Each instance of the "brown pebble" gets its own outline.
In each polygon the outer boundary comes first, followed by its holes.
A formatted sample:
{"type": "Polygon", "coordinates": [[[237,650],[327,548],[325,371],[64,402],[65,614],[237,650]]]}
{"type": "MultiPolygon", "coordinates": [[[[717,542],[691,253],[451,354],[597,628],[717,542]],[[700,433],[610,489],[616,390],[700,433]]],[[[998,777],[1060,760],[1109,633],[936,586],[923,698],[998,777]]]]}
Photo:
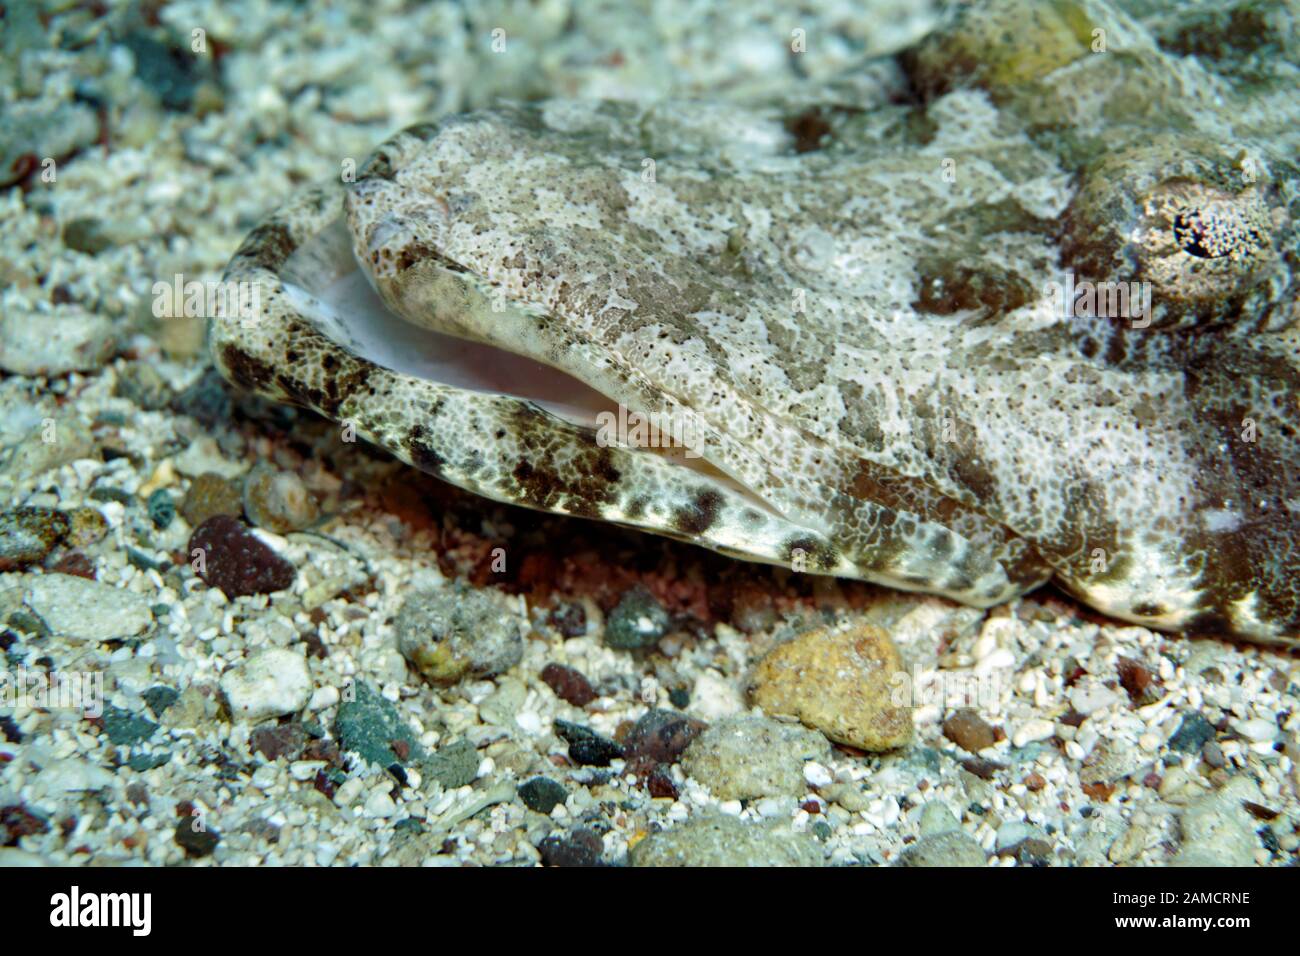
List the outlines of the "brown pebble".
{"type": "Polygon", "coordinates": [[[898,699],[896,676],[903,673],[900,654],[886,631],[869,625],[841,626],[810,630],[775,648],[755,667],[750,683],[752,701],[770,715],[793,717],[824,734],[830,741],[871,752],[887,751],[905,745],[912,736],[911,699],[898,699]]]}
{"type": "Polygon", "coordinates": [[[207,472],[194,478],[178,510],[190,526],[196,528],[215,515],[240,516],[243,512],[242,497],[238,488],[231,482],[215,473],[207,472]]]}
{"type": "Polygon", "coordinates": [[[107,535],[109,528],[107,520],[99,509],[87,506],[72,509],[67,512],[68,524],[67,544],[74,548],[84,548],[101,540],[107,535]]]}
{"type": "Polygon", "coordinates": [[[652,797],[657,798],[664,798],[675,799],[679,796],[678,789],[666,767],[662,766],[655,768],[646,779],[646,787],[652,797]]]}
{"type": "Polygon", "coordinates": [[[592,867],[600,864],[603,845],[601,838],[593,830],[586,828],[579,828],[562,835],[549,836],[542,840],[538,847],[544,865],[562,867],[592,867]]]}
{"type": "Polygon", "coordinates": [[[996,736],[993,727],[981,718],[974,709],[964,708],[957,711],[945,720],[942,726],[943,735],[966,751],[976,753],[996,743],[996,736]]]}
{"type": "Polygon", "coordinates": [[[656,709],[646,712],[618,741],[623,744],[625,756],[629,761],[643,761],[653,763],[675,763],[690,744],[708,726],[703,721],[669,710],[656,709]]]}
{"type": "Polygon", "coordinates": [[[983,780],[992,780],[998,770],[1005,769],[1004,766],[982,758],[972,758],[960,762],[964,770],[983,780]]]}
{"type": "Polygon", "coordinates": [[[542,680],[558,697],[574,706],[581,707],[594,700],[597,696],[588,679],[578,669],[555,663],[550,663],[545,666],[540,675],[542,680]]]}
{"type": "Polygon", "coordinates": [[[1029,774],[1024,778],[1023,782],[1027,789],[1033,792],[1038,792],[1044,789],[1047,783],[1044,777],[1040,774],[1035,772],[1029,774]]]}
{"type": "Polygon", "coordinates": [[[45,819],[30,812],[23,803],[0,807],[0,846],[15,846],[21,837],[48,832],[49,826],[45,819]]]}
{"type": "Polygon", "coordinates": [[[273,761],[281,757],[291,760],[297,759],[306,742],[306,733],[300,724],[294,723],[262,727],[255,729],[250,736],[249,743],[250,749],[273,761]]]}
{"type": "Polygon", "coordinates": [[[1263,821],[1271,821],[1277,819],[1280,815],[1280,811],[1275,810],[1263,805],[1249,801],[1243,801],[1243,806],[1250,814],[1263,821]]]}
{"type": "Polygon", "coordinates": [[[55,563],[51,570],[58,573],[76,576],[95,581],[96,576],[93,562],[83,553],[79,551],[73,551],[61,557],[59,561],[55,563]]]}
{"type": "Polygon", "coordinates": [[[1084,715],[1072,709],[1064,714],[1060,719],[1060,723],[1077,728],[1088,718],[1084,715]]]}
{"type": "Polygon", "coordinates": [[[336,791],[336,787],[330,775],[325,769],[320,769],[313,780],[313,788],[328,799],[333,800],[336,791]]]}
{"type": "Polygon", "coordinates": [[[1117,787],[1113,784],[1100,782],[1082,784],[1082,791],[1092,799],[1102,802],[1108,801],[1115,791],[1117,787]]]}

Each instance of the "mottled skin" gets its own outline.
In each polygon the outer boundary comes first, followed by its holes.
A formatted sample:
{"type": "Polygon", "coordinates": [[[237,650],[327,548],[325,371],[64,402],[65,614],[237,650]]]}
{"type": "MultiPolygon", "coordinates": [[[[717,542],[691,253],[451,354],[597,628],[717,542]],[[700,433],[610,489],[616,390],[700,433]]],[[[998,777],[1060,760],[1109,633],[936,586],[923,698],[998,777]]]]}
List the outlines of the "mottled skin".
{"type": "Polygon", "coordinates": [[[338,214],[338,194],[317,190],[295,200],[248,238],[227,273],[270,288],[268,316],[253,329],[213,325],[215,360],[240,385],[344,419],[412,464],[496,499],[636,525],[763,561],[808,557],[807,570],[859,577],[989,605],[1054,578],[1097,609],[1149,626],[1296,643],[1300,627],[1299,333],[1296,307],[1296,69],[1289,56],[1256,57],[1251,42],[1290,54],[1295,28],[1284,5],[1265,5],[1267,29],[1246,30],[1216,58],[1199,51],[1196,22],[1151,18],[1152,30],[1101,3],[1003,1],[963,8],[917,47],[823,90],[797,90],[783,103],[642,105],[558,102],[478,113],[408,130],[380,148],[342,200],[356,258],[389,308],[410,322],[484,342],[555,365],[627,407],[687,421],[723,482],[644,451],[599,447],[594,436],[518,399],[437,386],[375,366],[319,333],[275,292],[285,258],[338,214]],[[1046,288],[1068,269],[1078,281],[1150,283],[1150,314],[1064,314],[1046,288]]]}

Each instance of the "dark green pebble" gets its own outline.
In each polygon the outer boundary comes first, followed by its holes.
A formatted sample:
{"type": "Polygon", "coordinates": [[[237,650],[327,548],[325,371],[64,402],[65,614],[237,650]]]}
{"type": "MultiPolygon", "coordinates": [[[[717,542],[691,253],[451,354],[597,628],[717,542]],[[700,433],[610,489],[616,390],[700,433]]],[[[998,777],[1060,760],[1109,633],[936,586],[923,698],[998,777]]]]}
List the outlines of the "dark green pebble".
{"type": "Polygon", "coordinates": [[[133,771],[143,772],[161,767],[169,762],[172,755],[170,751],[153,754],[134,753],[128,760],[128,765],[133,771]]]}
{"type": "Polygon", "coordinates": [[[158,724],[125,709],[109,706],[104,711],[102,718],[102,725],[105,733],[114,745],[132,746],[148,740],[158,728],[158,724]]]}
{"type": "Polygon", "coordinates": [[[152,522],[157,529],[162,530],[167,528],[176,517],[176,506],[175,501],[171,494],[163,489],[156,489],[149,497],[147,501],[147,511],[152,522]]]}
{"type": "Polygon", "coordinates": [[[605,643],[610,647],[618,649],[634,649],[647,647],[656,644],[668,631],[671,621],[668,612],[644,586],[637,585],[626,592],[610,614],[605,628],[605,643]]]}
{"type": "Polygon", "coordinates": [[[567,797],[567,791],[561,784],[547,777],[539,776],[529,780],[518,788],[519,797],[529,809],[539,813],[549,815],[556,805],[563,803],[567,797]]]}
{"type": "Polygon", "coordinates": [[[1200,751],[1206,743],[1214,739],[1216,732],[1214,725],[1198,712],[1194,712],[1185,716],[1180,725],[1168,742],[1172,749],[1187,753],[1195,753],[1200,751]]]}
{"type": "Polygon", "coordinates": [[[155,717],[161,717],[163,712],[178,699],[179,693],[176,689],[163,685],[157,685],[146,690],[142,695],[146,704],[155,717]]]}

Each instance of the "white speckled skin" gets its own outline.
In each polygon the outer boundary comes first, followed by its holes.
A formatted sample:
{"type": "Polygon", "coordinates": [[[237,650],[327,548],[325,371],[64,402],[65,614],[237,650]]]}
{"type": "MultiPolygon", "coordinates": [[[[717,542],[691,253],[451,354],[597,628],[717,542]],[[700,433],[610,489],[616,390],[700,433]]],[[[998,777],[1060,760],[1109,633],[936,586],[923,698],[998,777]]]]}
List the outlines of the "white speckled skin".
{"type": "MultiPolygon", "coordinates": [[[[338,219],[338,192],[307,191],[256,231],[233,261],[227,277],[264,282],[267,317],[251,330],[220,322],[211,329],[215,361],[234,382],[345,421],[411,463],[492,498],[639,526],[759,560],[787,563],[806,554],[808,571],[860,577],[987,606],[1053,577],[1099,610],[1151,626],[1295,643],[1300,626],[1300,486],[1295,423],[1300,386],[1294,281],[1296,176],[1292,146],[1273,113],[1206,105],[1231,99],[1237,77],[1161,51],[1152,39],[1100,4],[1063,4],[1098,22],[1127,27],[1140,65],[1099,91],[1086,84],[1123,59],[1093,68],[1054,19],[1027,24],[1068,49],[1059,66],[976,71],[963,85],[942,31],[872,78],[781,102],[741,107],[669,102],[652,107],[559,101],[479,113],[409,130],[380,147],[341,201],[355,256],[329,269],[361,268],[390,310],[414,325],[473,339],[562,370],[617,403],[683,423],[701,437],[705,468],[688,469],[647,451],[600,447],[593,434],[522,398],[436,384],[371,362],[320,330],[284,292],[286,262],[338,219]],[[1150,319],[1063,314],[1046,289],[1069,269],[1079,280],[1150,283],[1150,319]],[[1175,102],[1132,107],[1132,86],[1161,88],[1192,91],[1175,102]],[[1042,135],[1043,125],[1089,97],[1093,112],[1062,120],[1073,135],[1042,135]],[[1117,120],[1106,108],[1113,100],[1134,112],[1117,120]],[[1233,148],[1216,144],[1229,127],[1233,148]]],[[[993,21],[1019,9],[1011,1],[986,5],[993,21]]]]}

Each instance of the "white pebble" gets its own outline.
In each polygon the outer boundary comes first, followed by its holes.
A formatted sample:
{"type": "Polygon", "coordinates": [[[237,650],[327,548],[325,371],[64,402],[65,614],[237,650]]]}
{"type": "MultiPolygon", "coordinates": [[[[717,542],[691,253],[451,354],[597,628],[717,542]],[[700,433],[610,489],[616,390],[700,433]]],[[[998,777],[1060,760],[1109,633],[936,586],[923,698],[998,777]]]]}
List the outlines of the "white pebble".
{"type": "Polygon", "coordinates": [[[338,703],[340,699],[339,691],[334,686],[322,686],[313,693],[307,708],[313,712],[328,708],[338,703]]]}
{"type": "Polygon", "coordinates": [[[396,805],[392,798],[385,790],[377,789],[367,797],[364,807],[364,813],[368,817],[385,819],[393,816],[396,812],[396,805]]]}
{"type": "Polygon", "coordinates": [[[974,668],[975,673],[982,674],[992,670],[1008,669],[1013,668],[1016,662],[1014,654],[1006,648],[997,648],[977,661],[974,668]]]}
{"type": "Polygon", "coordinates": [[[312,682],[306,659],[302,653],[280,648],[273,648],[262,651],[223,674],[219,684],[229,703],[233,715],[238,719],[255,721],[297,712],[306,706],[312,694],[312,682]]]}
{"type": "Polygon", "coordinates": [[[317,847],[315,856],[317,864],[321,866],[330,866],[337,857],[340,851],[340,846],[329,843],[320,843],[317,847]]]}
{"type": "Polygon", "coordinates": [[[267,790],[274,785],[278,776],[278,772],[274,766],[269,764],[258,767],[252,775],[251,780],[252,785],[263,791],[267,790]]]}
{"type": "Polygon", "coordinates": [[[341,807],[351,806],[359,797],[364,787],[362,781],[358,778],[352,776],[336,789],[334,796],[334,803],[341,807]]]}
{"type": "Polygon", "coordinates": [[[1253,742],[1260,743],[1273,741],[1277,734],[1278,728],[1275,722],[1257,718],[1246,720],[1232,721],[1232,727],[1244,737],[1253,742]]]}
{"type": "Polygon", "coordinates": [[[325,761],[309,760],[291,762],[290,769],[290,774],[296,781],[303,782],[314,779],[319,771],[323,769],[326,765],[325,761]]]}
{"type": "Polygon", "coordinates": [[[825,787],[832,783],[834,778],[830,770],[821,764],[814,761],[804,763],[803,772],[804,778],[812,787],[825,787]]]}
{"type": "Polygon", "coordinates": [[[1022,747],[1029,743],[1048,739],[1054,735],[1054,725],[1051,721],[1040,718],[1031,718],[1019,726],[1012,735],[1012,744],[1017,747],[1022,747]]]}

